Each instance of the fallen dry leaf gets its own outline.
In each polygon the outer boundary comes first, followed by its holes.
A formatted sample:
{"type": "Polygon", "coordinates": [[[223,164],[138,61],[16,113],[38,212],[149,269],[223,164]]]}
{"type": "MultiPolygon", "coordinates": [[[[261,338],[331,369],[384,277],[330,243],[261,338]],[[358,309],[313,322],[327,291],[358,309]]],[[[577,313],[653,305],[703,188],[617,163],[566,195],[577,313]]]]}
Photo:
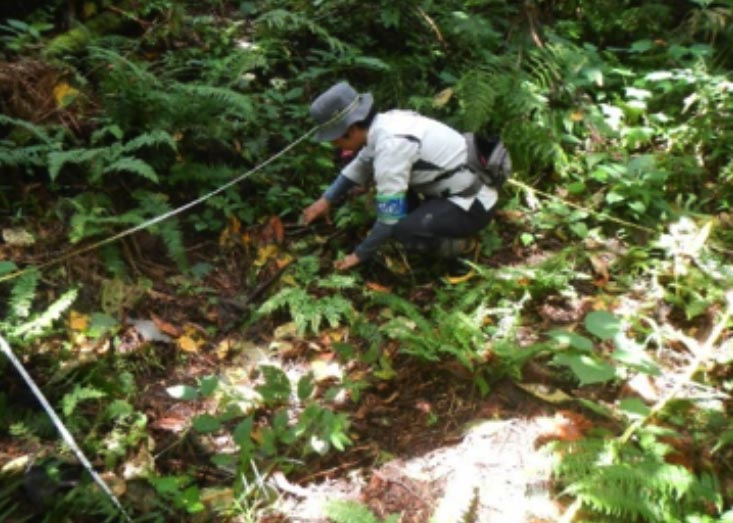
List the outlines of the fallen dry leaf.
{"type": "Polygon", "coordinates": [[[284,241],[284,227],[281,220],[278,216],[272,216],[261,230],[260,237],[260,243],[265,244],[282,244],[284,241]]]}
{"type": "Polygon", "coordinates": [[[566,402],[575,399],[560,389],[542,384],[538,383],[517,383],[517,386],[536,397],[543,400],[554,404],[566,402]]]}
{"type": "Polygon", "coordinates": [[[155,314],[151,312],[151,319],[157,328],[162,332],[170,336],[175,338],[179,337],[183,333],[181,329],[166,321],[161,318],[155,314]]]}
{"type": "Polygon", "coordinates": [[[152,428],[177,433],[181,432],[187,428],[187,420],[182,417],[171,416],[167,416],[158,419],[151,424],[152,428]]]}
{"type": "Polygon", "coordinates": [[[72,310],[69,317],[69,328],[74,331],[80,332],[87,331],[89,324],[89,316],[72,310]]]}
{"type": "Polygon", "coordinates": [[[261,267],[267,263],[269,259],[277,255],[279,249],[277,245],[273,244],[266,244],[259,248],[257,252],[257,258],[253,264],[257,267],[261,267]]]}
{"type": "Polygon", "coordinates": [[[375,282],[368,282],[367,281],[366,286],[369,290],[380,293],[388,293],[392,291],[387,287],[375,282]]]}
{"type": "Polygon", "coordinates": [[[551,441],[560,441],[571,442],[576,441],[584,437],[585,433],[593,426],[593,423],[581,414],[566,410],[561,410],[556,413],[554,417],[545,417],[540,419],[542,431],[535,440],[535,445],[539,447],[551,441]]]}
{"type": "Polygon", "coordinates": [[[202,340],[196,340],[188,335],[184,335],[177,339],[177,344],[180,349],[186,352],[197,352],[202,344],[202,340]]]}

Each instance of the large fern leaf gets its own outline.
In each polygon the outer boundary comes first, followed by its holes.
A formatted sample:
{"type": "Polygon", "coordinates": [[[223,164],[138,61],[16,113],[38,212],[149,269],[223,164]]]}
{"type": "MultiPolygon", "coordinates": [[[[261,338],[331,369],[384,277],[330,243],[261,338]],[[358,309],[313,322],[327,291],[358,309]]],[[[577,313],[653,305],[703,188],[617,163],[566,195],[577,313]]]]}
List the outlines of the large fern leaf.
{"type": "Polygon", "coordinates": [[[121,157],[104,168],[104,174],[119,172],[125,172],[132,173],[156,183],[158,183],[159,179],[154,169],[147,163],[137,158],[129,157],[121,157]]]}
{"type": "Polygon", "coordinates": [[[77,149],[55,152],[50,153],[48,157],[48,169],[50,180],[56,180],[61,171],[66,164],[82,164],[96,160],[103,156],[107,152],[107,148],[93,148],[89,149],[77,149]]]}

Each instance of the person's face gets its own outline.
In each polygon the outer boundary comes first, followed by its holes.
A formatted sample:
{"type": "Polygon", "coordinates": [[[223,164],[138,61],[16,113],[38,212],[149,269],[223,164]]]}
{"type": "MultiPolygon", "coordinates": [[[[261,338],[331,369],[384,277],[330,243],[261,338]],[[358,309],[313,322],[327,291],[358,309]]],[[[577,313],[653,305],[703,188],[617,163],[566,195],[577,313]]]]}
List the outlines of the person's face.
{"type": "Polygon", "coordinates": [[[355,151],[361,148],[365,144],[366,138],[366,130],[358,127],[356,125],[352,125],[342,137],[336,139],[331,142],[337,148],[355,151]]]}

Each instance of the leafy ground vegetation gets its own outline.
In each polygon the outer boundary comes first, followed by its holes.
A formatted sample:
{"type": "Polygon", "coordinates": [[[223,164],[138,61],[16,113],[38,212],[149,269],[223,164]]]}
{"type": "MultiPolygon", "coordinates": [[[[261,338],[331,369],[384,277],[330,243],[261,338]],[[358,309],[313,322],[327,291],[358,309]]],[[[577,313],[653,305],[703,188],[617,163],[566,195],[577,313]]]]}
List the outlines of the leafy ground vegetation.
{"type": "MultiPolygon", "coordinates": [[[[132,521],[144,522],[519,522],[720,523],[733,521],[732,337],[733,253],[733,4],[730,0],[318,1],[9,1],[0,5],[0,209],[2,220],[0,330],[132,521]],[[298,212],[324,189],[342,161],[335,150],[301,138],[311,127],[306,108],[314,96],[340,78],[373,93],[381,106],[413,108],[465,130],[500,133],[512,153],[517,173],[504,187],[495,222],[481,235],[473,280],[449,285],[436,264],[388,246],[373,264],[343,275],[330,268],[371,225],[370,193],[354,195],[328,222],[307,228],[298,225],[298,212]]],[[[127,522],[79,463],[9,359],[0,359],[0,522],[127,522]]]]}

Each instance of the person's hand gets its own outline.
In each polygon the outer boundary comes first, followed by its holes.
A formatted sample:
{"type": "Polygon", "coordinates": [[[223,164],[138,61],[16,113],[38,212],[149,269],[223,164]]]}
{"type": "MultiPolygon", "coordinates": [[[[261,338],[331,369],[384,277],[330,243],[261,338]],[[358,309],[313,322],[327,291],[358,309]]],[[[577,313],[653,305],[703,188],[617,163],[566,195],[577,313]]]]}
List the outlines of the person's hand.
{"type": "Polygon", "coordinates": [[[321,216],[326,215],[326,221],[330,223],[329,213],[331,203],[323,197],[321,197],[305,209],[303,211],[301,217],[302,222],[304,225],[308,225],[321,216]]]}
{"type": "Polygon", "coordinates": [[[360,263],[360,260],[356,254],[353,253],[348,255],[342,259],[334,262],[334,266],[337,270],[342,271],[346,271],[354,267],[360,263]]]}

